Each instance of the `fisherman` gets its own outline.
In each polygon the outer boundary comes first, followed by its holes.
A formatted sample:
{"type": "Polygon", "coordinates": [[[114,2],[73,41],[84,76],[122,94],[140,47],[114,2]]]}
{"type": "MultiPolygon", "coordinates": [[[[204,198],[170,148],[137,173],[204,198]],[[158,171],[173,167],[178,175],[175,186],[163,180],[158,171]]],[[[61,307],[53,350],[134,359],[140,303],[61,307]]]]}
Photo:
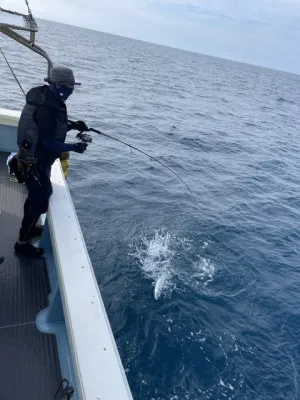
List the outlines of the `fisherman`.
{"type": "Polygon", "coordinates": [[[2,264],[4,262],[5,258],[4,257],[0,257],[0,264],[2,264]]]}
{"type": "Polygon", "coordinates": [[[19,238],[14,247],[17,254],[39,257],[43,254],[43,250],[32,245],[29,240],[42,234],[42,228],[36,225],[40,216],[48,210],[49,199],[52,194],[52,187],[50,179],[51,167],[54,162],[63,153],[71,151],[82,153],[86,150],[87,144],[82,142],[71,144],[65,143],[67,131],[74,129],[83,132],[89,129],[83,121],[72,122],[68,120],[67,114],[66,101],[73,92],[75,85],[81,85],[75,81],[73,71],[69,68],[57,66],[51,69],[49,77],[45,80],[49,85],[34,87],[26,94],[26,102],[21,115],[18,128],[18,143],[19,149],[18,158],[22,166],[25,177],[25,182],[28,192],[28,196],[24,204],[24,215],[19,234],[19,238]]]}

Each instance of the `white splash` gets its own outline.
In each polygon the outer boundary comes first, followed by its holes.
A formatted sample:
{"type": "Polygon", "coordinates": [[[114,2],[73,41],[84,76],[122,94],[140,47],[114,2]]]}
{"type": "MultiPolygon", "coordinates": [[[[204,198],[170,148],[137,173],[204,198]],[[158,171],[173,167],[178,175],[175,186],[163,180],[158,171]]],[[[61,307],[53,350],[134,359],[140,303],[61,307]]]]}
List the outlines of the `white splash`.
{"type": "MultiPolygon", "coordinates": [[[[139,242],[132,245],[132,250],[130,255],[135,257],[138,261],[144,274],[147,278],[152,280],[153,288],[153,295],[155,300],[170,293],[170,289],[173,289],[178,280],[191,287],[199,289],[199,284],[201,284],[202,288],[212,281],[215,271],[215,266],[210,260],[199,256],[197,261],[186,264],[183,268],[181,263],[177,263],[179,255],[188,261],[190,252],[193,256],[194,248],[191,240],[184,237],[178,237],[174,234],[170,234],[166,229],[155,230],[154,234],[145,234],[139,242]]],[[[208,246],[208,242],[203,242],[204,249],[208,246]]]]}
{"type": "Polygon", "coordinates": [[[138,258],[145,276],[153,281],[154,291],[154,299],[158,300],[164,292],[167,287],[169,287],[172,275],[171,262],[174,255],[175,254],[171,247],[172,238],[170,234],[164,230],[159,231],[155,231],[155,235],[151,238],[143,237],[142,242],[139,246],[135,246],[134,256],[138,258]]]}
{"type": "Polygon", "coordinates": [[[231,390],[232,391],[234,391],[234,388],[230,383],[226,384],[224,382],[221,377],[220,380],[219,385],[225,388],[227,388],[231,390]]]}
{"type": "Polygon", "coordinates": [[[200,280],[205,286],[210,282],[213,280],[214,275],[215,271],[215,267],[213,263],[208,259],[199,257],[199,260],[193,264],[193,272],[194,270],[193,278],[196,279],[200,280]]]}

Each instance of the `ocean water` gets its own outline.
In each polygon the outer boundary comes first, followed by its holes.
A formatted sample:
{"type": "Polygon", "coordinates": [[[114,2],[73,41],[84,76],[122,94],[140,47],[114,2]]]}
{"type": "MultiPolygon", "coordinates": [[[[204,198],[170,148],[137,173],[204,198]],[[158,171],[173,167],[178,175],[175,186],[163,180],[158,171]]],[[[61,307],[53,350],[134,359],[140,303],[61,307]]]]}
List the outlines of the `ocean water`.
{"type": "MultiPolygon", "coordinates": [[[[68,101],[70,118],[83,119],[90,125],[148,152],[173,169],[191,188],[194,198],[177,178],[156,162],[109,139],[95,135],[85,155],[72,154],[68,181],[111,324],[134,398],[149,400],[291,400],[300,398],[300,293],[299,242],[300,238],[299,131],[300,76],[233,62],[46,21],[39,21],[38,41],[58,64],[63,63],[73,68],[82,85],[68,101]]],[[[0,43],[25,89],[43,82],[47,66],[37,56],[1,36],[0,43]]],[[[0,57],[1,107],[20,109],[25,100],[4,62],[0,57]]]]}

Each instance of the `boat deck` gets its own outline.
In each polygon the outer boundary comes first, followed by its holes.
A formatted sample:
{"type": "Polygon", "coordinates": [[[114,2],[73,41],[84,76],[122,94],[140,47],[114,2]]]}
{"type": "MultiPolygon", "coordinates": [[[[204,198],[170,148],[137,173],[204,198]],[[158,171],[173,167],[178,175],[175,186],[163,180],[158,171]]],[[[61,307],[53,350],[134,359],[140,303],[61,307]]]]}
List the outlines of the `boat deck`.
{"type": "Polygon", "coordinates": [[[26,197],[25,187],[11,180],[7,172],[6,161],[8,153],[0,153],[0,256],[6,257],[4,263],[0,265],[0,353],[1,357],[0,370],[0,400],[17,400],[21,399],[28,400],[53,400],[61,379],[61,375],[55,335],[41,333],[36,327],[35,319],[39,311],[47,307],[48,303],[49,287],[46,265],[44,259],[35,259],[17,257],[14,252],[14,244],[18,235],[23,212],[23,204],[26,197]]]}

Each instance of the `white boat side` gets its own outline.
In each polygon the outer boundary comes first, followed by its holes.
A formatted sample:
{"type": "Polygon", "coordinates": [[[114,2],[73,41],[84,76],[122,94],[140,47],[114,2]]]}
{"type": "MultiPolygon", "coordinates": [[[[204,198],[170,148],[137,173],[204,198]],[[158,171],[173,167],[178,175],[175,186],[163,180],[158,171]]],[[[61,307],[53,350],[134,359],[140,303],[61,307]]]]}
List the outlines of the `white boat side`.
{"type": "Polygon", "coordinates": [[[13,126],[17,127],[21,113],[20,111],[9,110],[0,108],[0,125],[9,126],[13,126]]]}
{"type": "MultiPolygon", "coordinates": [[[[70,193],[61,168],[60,162],[56,161],[52,168],[51,180],[53,187],[53,194],[51,198],[47,218],[56,268],[64,315],[76,384],[76,399],[85,400],[125,400],[132,399],[131,393],[114,338],[93,269],[70,193]]],[[[8,140],[16,146],[17,124],[21,112],[0,109],[0,149],[5,151],[3,128],[13,136],[8,140]]],[[[10,147],[10,151],[16,149],[10,147]]]]}
{"type": "Polygon", "coordinates": [[[60,163],[56,162],[52,168],[51,180],[53,185],[53,194],[50,200],[48,219],[53,250],[57,268],[58,278],[73,364],[74,371],[77,378],[77,387],[82,399],[109,400],[115,399],[123,400],[132,398],[129,389],[125,375],[98,286],[82,234],[81,230],[69,191],[66,185],[60,163]]]}

